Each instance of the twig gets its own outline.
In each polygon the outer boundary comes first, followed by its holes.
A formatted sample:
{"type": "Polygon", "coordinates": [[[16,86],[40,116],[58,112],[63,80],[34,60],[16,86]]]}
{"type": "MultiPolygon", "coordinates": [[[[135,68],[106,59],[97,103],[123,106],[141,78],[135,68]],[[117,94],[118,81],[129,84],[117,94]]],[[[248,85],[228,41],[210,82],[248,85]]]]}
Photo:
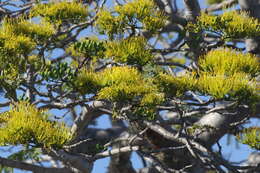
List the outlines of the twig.
{"type": "Polygon", "coordinates": [[[64,149],[71,149],[76,147],[82,144],[93,140],[94,139],[87,138],[87,139],[77,142],[77,143],[66,146],[63,146],[64,149]]]}
{"type": "Polygon", "coordinates": [[[73,172],[66,168],[48,168],[36,165],[34,165],[18,161],[8,159],[1,157],[0,158],[0,165],[9,167],[16,168],[24,170],[29,171],[40,173],[52,172],[53,173],[71,173],[73,172]]]}
{"type": "Polygon", "coordinates": [[[226,0],[220,3],[214,4],[210,6],[204,10],[206,13],[211,12],[217,11],[222,9],[225,8],[229,7],[237,3],[237,0],[226,0]]]}
{"type": "Polygon", "coordinates": [[[93,161],[99,159],[106,157],[107,157],[119,154],[119,153],[123,153],[127,152],[136,151],[140,150],[142,148],[139,146],[125,146],[127,147],[116,148],[111,150],[105,151],[101,153],[96,154],[95,156],[91,158],[93,161]]]}

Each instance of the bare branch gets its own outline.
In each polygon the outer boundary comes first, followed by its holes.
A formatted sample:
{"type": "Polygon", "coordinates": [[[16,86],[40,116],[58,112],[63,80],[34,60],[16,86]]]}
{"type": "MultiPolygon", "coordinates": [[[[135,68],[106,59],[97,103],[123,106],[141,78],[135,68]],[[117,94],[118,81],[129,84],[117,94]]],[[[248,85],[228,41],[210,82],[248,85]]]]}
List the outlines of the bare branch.
{"type": "Polygon", "coordinates": [[[200,6],[197,0],[184,0],[184,4],[186,8],[186,19],[190,21],[194,21],[200,13],[200,6]]]}
{"type": "Polygon", "coordinates": [[[220,3],[214,4],[210,6],[204,10],[207,14],[207,12],[212,12],[220,10],[224,8],[230,7],[231,6],[237,3],[237,0],[226,0],[220,3]]]}
{"type": "Polygon", "coordinates": [[[106,103],[99,101],[94,101],[93,103],[82,108],[84,109],[80,116],[75,120],[73,125],[72,126],[71,131],[74,136],[78,136],[86,125],[91,121],[93,117],[96,117],[104,113],[98,109],[102,108],[106,108],[108,105],[106,103]]]}
{"type": "Polygon", "coordinates": [[[0,165],[9,167],[16,168],[24,170],[29,171],[40,173],[48,173],[52,172],[53,173],[72,173],[72,171],[66,168],[48,168],[40,166],[30,164],[18,161],[8,159],[0,157],[0,165]]]}
{"type": "Polygon", "coordinates": [[[134,151],[137,151],[141,149],[141,147],[139,146],[125,146],[127,147],[117,148],[107,151],[105,151],[101,153],[96,154],[92,159],[95,160],[106,157],[116,155],[122,153],[134,151]]]}

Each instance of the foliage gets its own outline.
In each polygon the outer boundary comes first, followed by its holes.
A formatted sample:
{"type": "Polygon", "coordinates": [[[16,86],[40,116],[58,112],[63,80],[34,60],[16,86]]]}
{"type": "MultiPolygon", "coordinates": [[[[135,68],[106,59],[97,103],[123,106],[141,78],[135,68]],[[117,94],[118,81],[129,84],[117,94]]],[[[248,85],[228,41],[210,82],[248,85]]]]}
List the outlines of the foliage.
{"type": "Polygon", "coordinates": [[[229,75],[233,75],[240,72],[245,73],[253,77],[257,75],[259,73],[260,69],[260,65],[259,65],[257,57],[251,54],[238,52],[230,49],[216,49],[206,54],[206,56],[200,58],[199,63],[201,70],[205,72],[210,73],[213,75],[223,74],[229,76],[229,75]]]}
{"type": "Polygon", "coordinates": [[[49,120],[46,111],[39,110],[33,106],[25,102],[21,102],[13,106],[10,111],[1,114],[0,120],[1,124],[0,132],[1,136],[0,143],[2,145],[14,145],[21,144],[28,145],[33,144],[36,146],[42,146],[47,148],[50,147],[59,148],[63,146],[67,142],[71,139],[71,136],[68,129],[64,124],[60,124],[49,120]]]}
{"type": "Polygon", "coordinates": [[[78,23],[85,20],[88,15],[87,8],[83,4],[75,2],[56,2],[58,3],[39,4],[34,7],[31,12],[31,16],[36,17],[34,16],[39,16],[41,17],[48,22],[50,22],[59,25],[65,22],[74,23],[78,23]]]}
{"type": "Polygon", "coordinates": [[[41,21],[41,23],[37,24],[32,21],[33,20],[29,21],[21,17],[17,19],[7,18],[3,21],[2,28],[2,32],[3,32],[8,35],[7,36],[7,38],[9,34],[19,35],[23,35],[32,39],[40,43],[41,42],[45,41],[55,33],[55,31],[52,25],[53,24],[51,24],[47,22],[41,21]]]}
{"type": "MultiPolygon", "coordinates": [[[[9,159],[19,161],[27,161],[29,160],[40,161],[40,156],[42,153],[40,148],[36,148],[27,146],[21,150],[17,152],[13,153],[7,157],[9,159]]],[[[12,173],[14,172],[14,168],[10,167],[2,166],[0,166],[0,172],[3,173],[12,173]]]]}
{"type": "Polygon", "coordinates": [[[35,148],[25,147],[25,148],[19,151],[14,153],[7,157],[10,159],[21,161],[25,161],[29,159],[33,159],[37,161],[41,160],[40,159],[41,150],[39,148],[35,148]]]}
{"type": "Polygon", "coordinates": [[[74,56],[83,57],[90,57],[96,59],[107,58],[111,58],[116,62],[122,63],[126,63],[130,65],[139,65],[143,66],[149,62],[153,59],[153,56],[151,52],[148,48],[147,41],[145,38],[141,37],[131,37],[126,39],[106,42],[93,39],[84,39],[71,45],[66,51],[70,53],[74,56]]]}
{"type": "Polygon", "coordinates": [[[190,23],[187,28],[191,31],[202,32],[200,31],[210,32],[219,36],[223,39],[226,40],[242,38],[247,38],[255,36],[259,36],[260,30],[260,25],[257,19],[252,18],[250,17],[244,12],[239,13],[234,11],[227,11],[229,12],[225,12],[221,15],[215,16],[204,13],[201,14],[198,19],[198,22],[195,24],[190,23]]]}
{"type": "MultiPolygon", "coordinates": [[[[95,160],[104,157],[111,157],[111,165],[121,166],[121,158],[116,155],[117,150],[108,151],[117,147],[122,147],[123,156],[127,159],[132,151],[126,149],[140,149],[139,156],[149,158],[152,162],[148,166],[159,168],[159,172],[170,170],[193,172],[198,168],[207,172],[216,168],[218,172],[232,171],[239,167],[230,165],[220,154],[215,155],[211,147],[232,128],[241,127],[254,111],[260,100],[259,79],[260,72],[259,57],[246,52],[259,53],[259,50],[248,51],[248,44],[240,44],[245,40],[259,37],[260,29],[259,20],[249,17],[255,14],[238,11],[224,11],[224,13],[214,13],[215,9],[224,8],[221,4],[205,10],[213,14],[203,13],[199,14],[199,9],[191,8],[191,1],[185,1],[185,14],[178,10],[174,3],[168,4],[163,1],[145,0],[128,0],[116,1],[115,5],[108,9],[111,3],[103,0],[38,1],[20,1],[12,5],[19,10],[9,9],[13,2],[0,2],[2,13],[0,32],[0,95],[2,99],[0,105],[3,110],[0,114],[0,145],[6,147],[21,145],[25,148],[10,155],[7,159],[21,161],[32,159],[41,165],[40,154],[56,155],[52,159],[62,161],[65,167],[75,172],[90,172],[95,160]],[[96,128],[95,120],[105,114],[111,116],[111,129],[96,128]],[[205,163],[198,164],[194,156],[207,159],[205,163]],[[194,150],[191,151],[189,145],[184,145],[190,141],[194,150]],[[183,157],[183,151],[190,152],[183,157]],[[71,125],[70,130],[64,123],[71,125]],[[136,147],[140,142],[145,145],[136,147]],[[80,165],[84,160],[87,165],[80,165]],[[125,126],[121,129],[121,121],[125,126]],[[42,110],[47,107],[51,110],[42,110]],[[157,160],[159,165],[152,161],[157,160]],[[60,119],[56,121],[51,118],[60,119]],[[102,136],[113,136],[107,138],[102,136]]],[[[238,141],[248,145],[252,148],[259,150],[259,126],[243,129],[237,136],[238,141]]],[[[221,0],[208,0],[209,4],[225,2],[221,0]]],[[[13,171],[5,167],[0,167],[0,171],[13,171]]],[[[111,170],[107,172],[119,172],[111,170]]]]}
{"type": "Polygon", "coordinates": [[[250,102],[258,100],[257,93],[255,92],[256,88],[256,85],[246,74],[242,73],[237,73],[231,76],[219,75],[211,75],[213,76],[203,73],[202,73],[198,79],[198,83],[197,84],[198,90],[202,92],[210,95],[217,99],[230,98],[228,99],[232,98],[235,99],[236,98],[241,101],[246,101],[246,100],[250,102]]]}
{"type": "Polygon", "coordinates": [[[84,69],[80,72],[75,81],[75,86],[79,89],[81,93],[86,93],[97,92],[97,99],[105,99],[114,102],[122,102],[127,103],[133,101],[139,102],[141,106],[153,107],[158,104],[164,101],[164,96],[158,91],[157,87],[147,80],[143,78],[141,74],[135,68],[125,67],[111,67],[113,68],[108,68],[103,71],[99,72],[95,72],[84,69]]]}
{"type": "Polygon", "coordinates": [[[113,16],[112,13],[107,10],[103,10],[99,12],[98,16],[98,20],[96,22],[97,27],[99,31],[99,32],[104,34],[106,33],[108,34],[110,38],[112,38],[114,34],[121,33],[123,33],[124,29],[126,26],[124,19],[122,16],[113,16]]]}
{"type": "Polygon", "coordinates": [[[197,83],[195,78],[190,74],[180,77],[173,77],[172,75],[160,73],[157,77],[155,81],[159,87],[160,88],[166,93],[170,96],[182,96],[186,91],[193,90],[193,89],[196,84],[197,83]]]}
{"type": "Polygon", "coordinates": [[[241,133],[237,135],[237,138],[241,143],[246,144],[255,149],[260,150],[260,128],[258,127],[251,127],[249,128],[245,128],[241,133]]]}
{"type": "Polygon", "coordinates": [[[10,167],[1,166],[0,164],[0,169],[1,173],[13,173],[14,171],[14,169],[10,167]]]}
{"type": "Polygon", "coordinates": [[[2,25],[0,29],[1,32],[0,37],[0,64],[1,72],[0,79],[7,83],[11,85],[15,85],[19,84],[19,78],[26,70],[26,65],[28,64],[35,65],[39,64],[39,59],[32,60],[34,56],[29,56],[33,50],[35,50],[37,44],[41,44],[51,36],[55,33],[54,28],[50,24],[45,22],[38,24],[32,22],[25,19],[21,17],[16,19],[6,18],[3,21],[2,25]],[[12,79],[17,79],[13,82],[10,82],[14,80],[12,79]]]}
{"type": "Polygon", "coordinates": [[[201,57],[198,63],[200,69],[192,72],[188,72],[184,75],[179,77],[173,77],[171,75],[160,73],[155,80],[159,87],[166,93],[170,96],[181,96],[187,91],[193,91],[198,92],[209,95],[216,99],[229,99],[231,98],[251,102],[252,104],[260,99],[257,94],[257,86],[254,78],[259,72],[259,64],[257,58],[250,54],[246,54],[240,53],[227,49],[218,49],[209,52],[205,56],[201,57]]]}
{"type": "Polygon", "coordinates": [[[42,69],[41,70],[40,74],[41,74],[44,80],[51,81],[64,81],[68,82],[73,80],[74,76],[75,76],[74,71],[69,65],[67,62],[58,62],[60,63],[52,64],[48,64],[42,69]]]}
{"type": "Polygon", "coordinates": [[[81,69],[77,75],[76,79],[74,80],[74,84],[78,91],[82,94],[92,93],[96,93],[102,86],[101,79],[102,77],[94,72],[86,69],[81,69]]]}
{"type": "Polygon", "coordinates": [[[134,21],[134,17],[142,23],[142,27],[146,30],[153,32],[159,29],[164,25],[165,19],[162,12],[158,11],[153,1],[145,0],[134,0],[134,1],[124,4],[126,5],[121,6],[117,6],[116,5],[115,10],[118,14],[123,16],[132,18],[132,21],[130,18],[129,21],[127,21],[131,23],[134,24],[138,21],[134,21]]]}
{"type": "Polygon", "coordinates": [[[106,46],[106,50],[105,53],[106,57],[111,58],[117,62],[124,63],[126,63],[130,65],[135,65],[135,64],[143,66],[149,62],[153,59],[153,55],[152,55],[150,50],[147,47],[147,41],[142,37],[132,37],[127,39],[118,41],[108,42],[106,46]]]}
{"type": "Polygon", "coordinates": [[[207,3],[210,4],[215,4],[223,2],[225,0],[207,0],[207,3]]]}
{"type": "Polygon", "coordinates": [[[103,52],[106,50],[104,42],[93,39],[85,38],[87,39],[83,39],[80,41],[75,43],[66,50],[71,53],[74,56],[79,56],[92,57],[94,56],[101,57],[103,56],[103,52]]]}
{"type": "Polygon", "coordinates": [[[109,35],[111,39],[115,33],[116,34],[123,33],[126,29],[130,29],[134,32],[135,28],[141,28],[145,30],[149,31],[153,33],[160,29],[164,25],[166,21],[166,17],[164,16],[162,12],[158,11],[156,6],[153,1],[147,0],[133,0],[131,3],[131,1],[123,5],[119,5],[115,6],[115,10],[111,12],[107,10],[103,10],[99,13],[98,18],[99,19],[95,22],[98,28],[101,33],[105,33],[109,35]]]}
{"type": "Polygon", "coordinates": [[[254,77],[259,73],[259,64],[257,58],[250,54],[246,54],[240,53],[227,49],[220,49],[211,51],[205,56],[200,58],[199,63],[198,63],[201,70],[198,73],[199,76],[198,81],[198,89],[203,92],[207,93],[218,99],[227,97],[239,97],[239,100],[245,100],[249,99],[251,102],[257,99],[256,84],[254,81],[254,77]]]}

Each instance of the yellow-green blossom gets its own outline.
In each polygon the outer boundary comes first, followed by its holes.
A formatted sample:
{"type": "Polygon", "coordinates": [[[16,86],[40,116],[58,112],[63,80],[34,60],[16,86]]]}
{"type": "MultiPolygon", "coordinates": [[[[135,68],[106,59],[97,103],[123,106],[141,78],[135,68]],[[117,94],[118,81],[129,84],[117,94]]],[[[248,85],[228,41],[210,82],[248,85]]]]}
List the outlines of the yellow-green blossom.
{"type": "Polygon", "coordinates": [[[146,64],[153,59],[153,55],[147,47],[147,41],[142,37],[133,37],[120,41],[107,42],[105,55],[107,58],[111,58],[117,62],[132,64],[144,65],[146,64]]]}
{"type": "Polygon", "coordinates": [[[37,146],[52,147],[61,147],[67,142],[71,139],[71,136],[68,128],[63,124],[48,120],[48,116],[46,111],[39,110],[35,107],[26,102],[22,102],[13,106],[10,111],[0,114],[0,145],[15,145],[22,144],[26,145],[30,143],[37,146]]]}
{"type": "Polygon", "coordinates": [[[34,16],[38,16],[43,17],[43,19],[49,22],[54,23],[59,25],[60,24],[63,22],[65,22],[78,23],[78,22],[86,20],[86,18],[88,15],[87,7],[82,4],[83,3],[71,2],[56,2],[58,3],[39,4],[34,7],[31,12],[31,15],[34,16]]]}
{"type": "Polygon", "coordinates": [[[114,34],[122,34],[126,30],[132,30],[133,33],[136,27],[137,28],[149,31],[152,33],[156,32],[164,26],[166,22],[166,16],[160,11],[158,9],[154,2],[150,0],[135,0],[125,3],[127,4],[119,5],[115,6],[115,11],[103,10],[98,13],[98,18],[96,22],[97,27],[101,33],[108,34],[111,39],[114,34]]]}
{"type": "Polygon", "coordinates": [[[260,36],[260,24],[257,19],[248,16],[247,13],[243,12],[239,13],[235,11],[227,11],[229,12],[225,12],[221,15],[216,16],[203,13],[199,16],[198,21],[196,24],[188,24],[187,28],[191,30],[192,32],[207,31],[211,32],[220,36],[224,39],[230,40],[231,39],[246,38],[260,36]]]}
{"type": "Polygon", "coordinates": [[[244,144],[246,144],[255,149],[260,150],[260,128],[258,127],[250,127],[248,128],[247,128],[242,131],[237,135],[237,139],[244,144]]]}
{"type": "Polygon", "coordinates": [[[230,49],[218,49],[208,52],[205,56],[200,58],[199,63],[198,63],[202,71],[208,72],[214,74],[218,74],[233,75],[234,73],[241,72],[247,73],[251,75],[252,76],[256,76],[256,74],[260,72],[260,66],[258,62],[258,58],[251,54],[247,53],[238,52],[230,49]]]}

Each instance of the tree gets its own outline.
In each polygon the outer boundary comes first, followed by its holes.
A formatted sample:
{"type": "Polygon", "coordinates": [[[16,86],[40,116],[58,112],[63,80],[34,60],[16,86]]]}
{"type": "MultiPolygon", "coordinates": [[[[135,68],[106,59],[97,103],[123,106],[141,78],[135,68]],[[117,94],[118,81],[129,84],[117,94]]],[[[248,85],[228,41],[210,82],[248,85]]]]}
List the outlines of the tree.
{"type": "Polygon", "coordinates": [[[260,52],[260,0],[208,0],[208,8],[202,9],[197,0],[183,0],[184,8],[179,10],[177,0],[124,0],[36,1],[24,0],[20,1],[1,1],[0,54],[0,85],[2,113],[0,115],[0,144],[9,150],[15,147],[8,157],[0,157],[1,171],[7,172],[14,168],[40,173],[44,172],[89,173],[96,161],[102,158],[110,158],[108,173],[153,173],[184,172],[195,173],[224,172],[260,172],[260,157],[259,152],[252,153],[244,164],[236,164],[229,161],[222,155],[221,148],[216,152],[212,147],[225,135],[235,136],[238,142],[249,146],[257,152],[260,148],[260,126],[247,125],[251,120],[260,118],[259,78],[260,72],[259,60],[260,52]],[[133,167],[130,159],[132,152],[136,152],[143,162],[144,168],[137,171],[133,167]],[[105,129],[96,126],[97,118],[108,115],[112,127],[105,129]],[[48,168],[43,162],[52,164],[48,168]],[[242,8],[235,11],[233,6],[242,8]]]}

